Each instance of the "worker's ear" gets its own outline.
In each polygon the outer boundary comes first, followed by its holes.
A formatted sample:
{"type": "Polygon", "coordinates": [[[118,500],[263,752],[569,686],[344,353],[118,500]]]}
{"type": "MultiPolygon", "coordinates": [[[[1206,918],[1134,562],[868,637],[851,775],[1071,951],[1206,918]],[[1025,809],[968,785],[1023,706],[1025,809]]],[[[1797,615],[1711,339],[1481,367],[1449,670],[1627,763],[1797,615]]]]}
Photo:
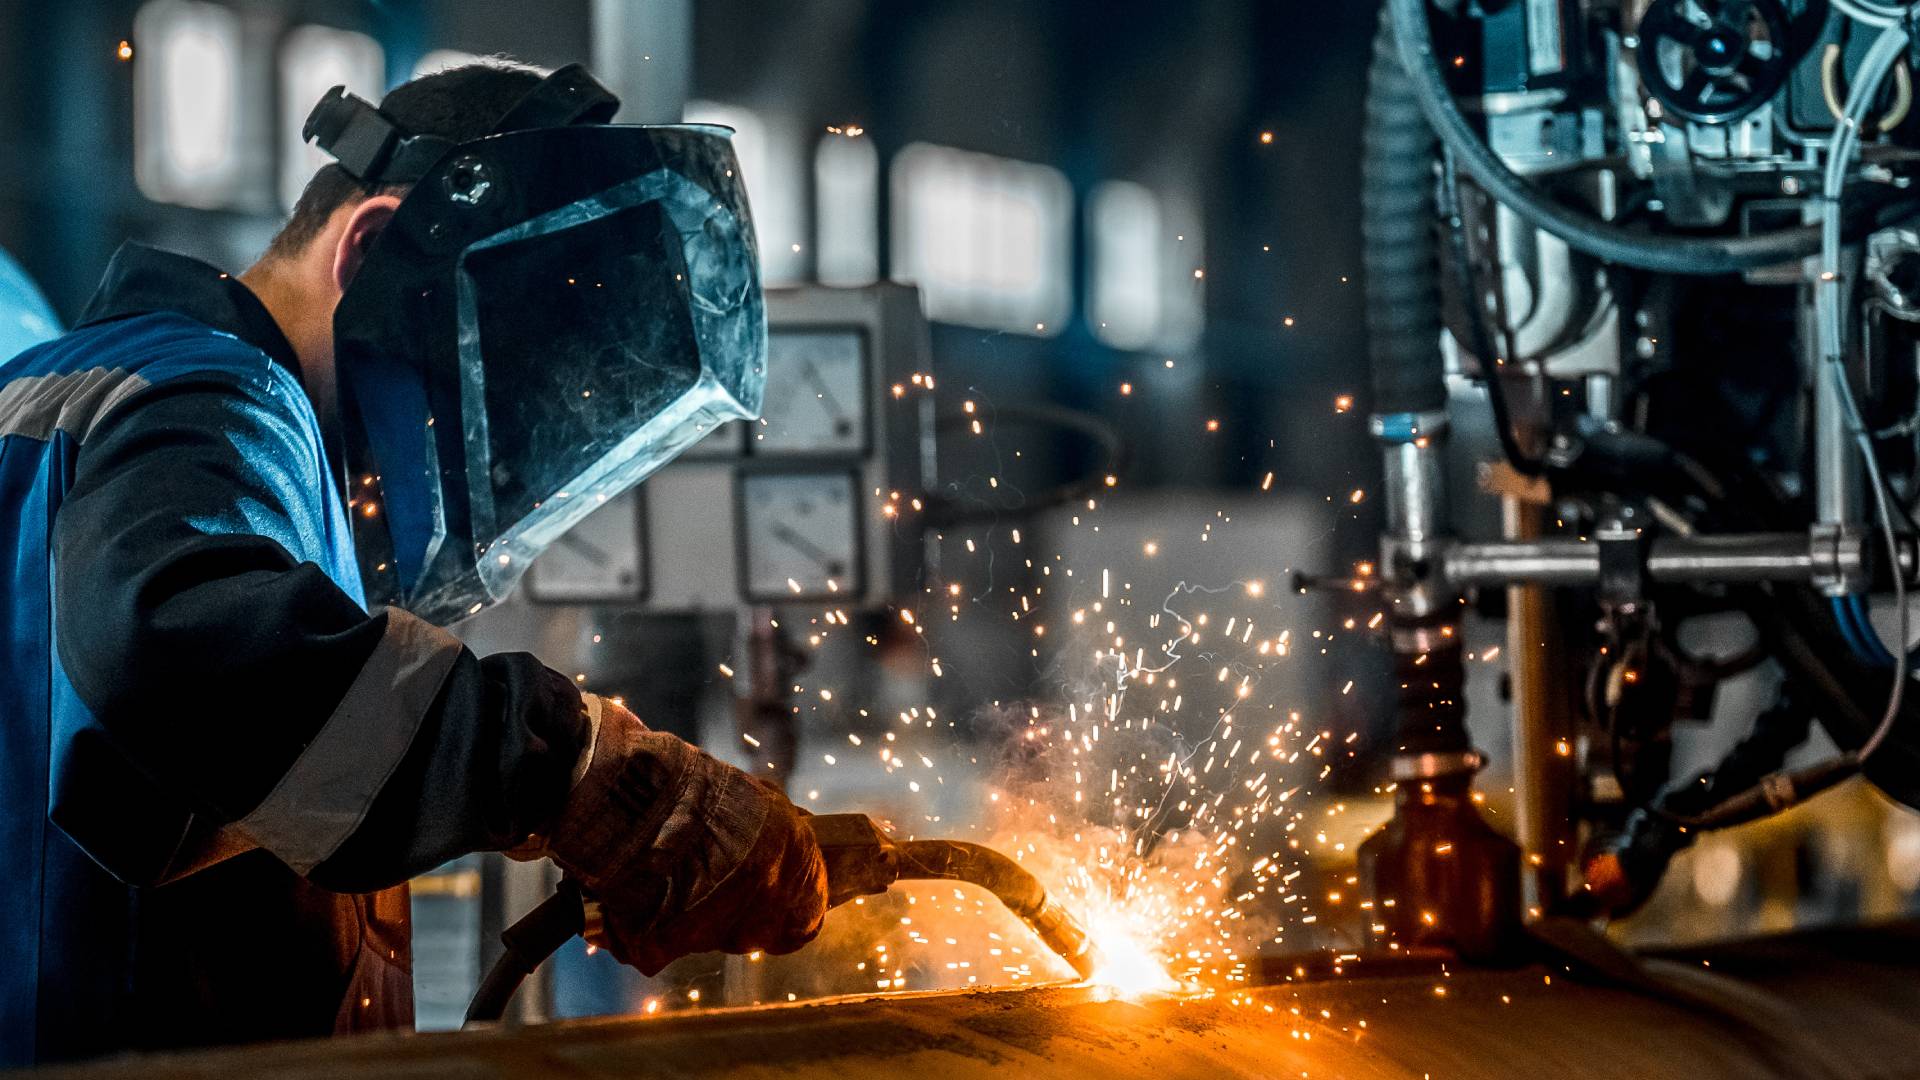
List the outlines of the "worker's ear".
{"type": "Polygon", "coordinates": [[[358,271],[373,243],[391,220],[401,200],[398,196],[379,194],[368,197],[353,208],[337,243],[333,263],[333,283],[343,293],[358,271]]]}

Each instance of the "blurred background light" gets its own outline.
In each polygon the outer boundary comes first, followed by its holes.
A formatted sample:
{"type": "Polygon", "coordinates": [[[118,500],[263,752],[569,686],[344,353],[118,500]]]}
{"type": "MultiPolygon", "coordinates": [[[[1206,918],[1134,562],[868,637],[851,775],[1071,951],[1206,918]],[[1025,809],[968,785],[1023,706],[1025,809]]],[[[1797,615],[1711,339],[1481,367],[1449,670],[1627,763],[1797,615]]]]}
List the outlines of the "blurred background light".
{"type": "Polygon", "coordinates": [[[1049,336],[1059,333],[1070,310],[1072,191],[1063,173],[1050,167],[918,142],[902,148],[891,165],[893,277],[920,286],[929,318],[978,327],[1049,336]]]}
{"type": "Polygon", "coordinates": [[[879,277],[879,155],[871,139],[830,132],[818,142],[814,157],[815,233],[815,275],[824,284],[855,286],[873,282],[879,277]]]}
{"type": "Polygon", "coordinates": [[[233,11],[217,5],[186,0],[156,0],[141,7],[135,19],[135,39],[140,46],[135,62],[135,179],[142,193],[154,200],[202,208],[222,207],[233,201],[240,176],[239,113],[241,21],[233,11]]]}
{"type": "Polygon", "coordinates": [[[351,93],[371,101],[378,101],[384,89],[385,56],[378,42],[366,34],[319,25],[301,25],[288,32],[281,44],[279,62],[279,129],[278,190],[282,206],[291,209],[312,174],[330,159],[302,138],[302,130],[310,108],[333,86],[342,85],[351,93]]]}

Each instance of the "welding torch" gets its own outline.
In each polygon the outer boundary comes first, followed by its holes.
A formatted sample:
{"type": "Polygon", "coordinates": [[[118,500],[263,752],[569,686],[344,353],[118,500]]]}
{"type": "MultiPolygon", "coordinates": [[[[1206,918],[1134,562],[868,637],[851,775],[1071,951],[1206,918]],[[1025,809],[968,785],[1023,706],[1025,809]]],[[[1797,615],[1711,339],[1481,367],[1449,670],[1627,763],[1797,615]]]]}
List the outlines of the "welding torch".
{"type": "MultiPolygon", "coordinates": [[[[1083,978],[1091,978],[1101,957],[1079,921],[1047,893],[1037,879],[1016,861],[984,845],[954,840],[895,840],[864,814],[808,815],[825,863],[830,907],[837,907],[858,897],[882,894],[900,880],[946,880],[967,882],[987,889],[1083,978]]],[[[504,952],[484,978],[465,1015],[466,1024],[499,1020],[514,992],[537,967],[569,940],[585,931],[594,903],[571,878],[563,880],[554,894],[501,934],[504,952]]]]}

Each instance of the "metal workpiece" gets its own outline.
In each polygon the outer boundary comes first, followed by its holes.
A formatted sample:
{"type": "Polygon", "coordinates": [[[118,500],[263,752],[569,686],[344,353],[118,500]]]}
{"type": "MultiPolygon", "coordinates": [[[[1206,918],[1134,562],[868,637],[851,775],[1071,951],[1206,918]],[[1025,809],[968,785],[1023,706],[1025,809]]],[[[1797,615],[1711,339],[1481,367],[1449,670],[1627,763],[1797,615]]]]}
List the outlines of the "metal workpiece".
{"type": "Polygon", "coordinates": [[[1562,962],[1498,972],[1368,957],[1339,964],[1343,975],[1300,979],[1295,972],[1329,965],[1281,957],[1264,962],[1253,986],[1207,998],[1119,998],[1098,987],[890,994],[789,1005],[577,1021],[523,1028],[420,1035],[390,1033],[189,1053],[132,1056],[46,1070],[46,1080],[247,1080],[349,1076],[378,1080],[513,1080],[544,1075],[593,1080],[639,1077],[895,1080],[903,1076],[954,1078],[1025,1077],[1037,1080],[1226,1080],[1300,1076],[1414,1080],[1427,1076],[1469,1080],[1569,1076],[1613,1080],[1682,1076],[1695,1080],[1900,1076],[1920,1038],[1920,927],[1912,923],[1772,938],[1668,953],[1599,981],[1562,962]]]}
{"type": "MultiPolygon", "coordinates": [[[[1767,533],[1655,538],[1648,546],[1645,572],[1654,583],[1806,582],[1818,585],[1857,580],[1866,574],[1865,538],[1855,531],[1817,530],[1805,533],[1767,533]]],[[[1449,546],[1442,557],[1442,577],[1451,586],[1462,588],[1528,583],[1563,586],[1592,586],[1601,582],[1602,548],[1596,541],[1568,538],[1543,539],[1464,543],[1449,546]]]]}

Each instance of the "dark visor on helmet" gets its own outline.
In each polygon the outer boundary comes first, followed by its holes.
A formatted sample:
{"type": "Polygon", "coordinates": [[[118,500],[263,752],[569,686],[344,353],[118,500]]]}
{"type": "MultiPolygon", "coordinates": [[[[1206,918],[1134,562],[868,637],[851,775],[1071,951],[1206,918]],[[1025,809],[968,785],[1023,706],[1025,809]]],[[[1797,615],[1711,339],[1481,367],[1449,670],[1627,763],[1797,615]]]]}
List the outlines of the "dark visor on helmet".
{"type": "Polygon", "coordinates": [[[336,319],[336,352],[358,546],[369,600],[400,603],[429,619],[459,618],[505,595],[534,556],[597,505],[626,490],[726,420],[758,415],[765,376],[765,321],[751,219],[726,128],[576,125],[507,132],[446,149],[406,196],[342,300],[336,319]]]}

